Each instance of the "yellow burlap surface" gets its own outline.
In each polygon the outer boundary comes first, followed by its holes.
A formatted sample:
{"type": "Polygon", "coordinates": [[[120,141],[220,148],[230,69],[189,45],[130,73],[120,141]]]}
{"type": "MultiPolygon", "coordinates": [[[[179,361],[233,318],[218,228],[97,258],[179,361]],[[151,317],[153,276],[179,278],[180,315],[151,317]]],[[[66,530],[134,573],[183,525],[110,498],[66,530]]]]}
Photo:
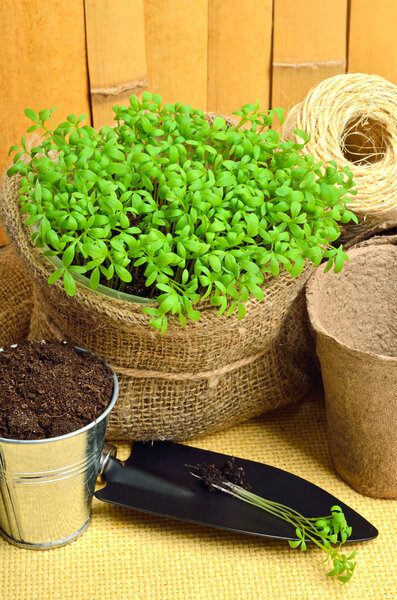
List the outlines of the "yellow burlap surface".
{"type": "MultiPolygon", "coordinates": [[[[326,436],[325,417],[322,394],[314,394],[306,403],[284,408],[223,432],[192,440],[192,445],[268,463],[295,473],[326,489],[358,511],[380,530],[377,540],[349,545],[357,549],[357,568],[352,580],[343,587],[325,576],[326,566],[318,564],[323,557],[320,549],[312,548],[304,553],[290,549],[287,544],[253,537],[229,533],[134,512],[94,500],[92,523],[84,535],[68,546],[47,552],[35,552],[17,549],[0,540],[0,593],[2,600],[276,600],[362,600],[393,600],[397,586],[397,526],[396,505],[394,501],[370,499],[355,492],[336,475],[332,467],[326,436]]],[[[122,446],[118,454],[122,459],[129,455],[127,446],[122,446]]]]}

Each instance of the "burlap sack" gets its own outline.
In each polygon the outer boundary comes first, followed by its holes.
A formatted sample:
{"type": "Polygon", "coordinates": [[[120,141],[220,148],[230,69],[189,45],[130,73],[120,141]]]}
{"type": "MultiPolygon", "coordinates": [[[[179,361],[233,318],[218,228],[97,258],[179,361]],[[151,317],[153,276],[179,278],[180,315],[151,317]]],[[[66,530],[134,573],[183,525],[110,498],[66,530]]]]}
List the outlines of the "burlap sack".
{"type": "Polygon", "coordinates": [[[34,306],[29,339],[65,339],[102,356],[113,366],[120,380],[120,397],[109,419],[108,438],[141,440],[160,439],[182,439],[225,427],[303,397],[308,390],[309,376],[305,369],[305,356],[309,352],[304,325],[304,300],[301,291],[311,271],[309,265],[298,279],[292,279],[286,272],[276,278],[270,277],[264,288],[266,299],[261,303],[253,299],[248,302],[246,317],[239,322],[236,316],[219,318],[213,308],[204,308],[199,323],[190,322],[186,328],[181,328],[177,319],[171,318],[167,332],[162,336],[149,325],[149,317],[143,313],[141,304],[113,299],[78,285],[74,298],[67,297],[61,284],[47,285],[47,279],[54,268],[34,245],[19,213],[18,177],[4,178],[0,211],[4,227],[15,245],[34,283],[34,306]],[[298,354],[300,362],[295,363],[298,354]]]}
{"type": "Polygon", "coordinates": [[[349,260],[340,274],[329,273],[324,276],[323,267],[319,267],[308,283],[306,292],[309,316],[317,338],[317,352],[320,360],[325,392],[329,439],[331,451],[335,466],[340,475],[354,488],[364,494],[375,497],[397,498],[397,282],[397,246],[387,244],[349,250],[349,260]]]}
{"type": "Polygon", "coordinates": [[[11,344],[18,343],[27,338],[33,304],[32,293],[32,284],[26,273],[18,256],[11,245],[0,247],[0,347],[11,344]]]}

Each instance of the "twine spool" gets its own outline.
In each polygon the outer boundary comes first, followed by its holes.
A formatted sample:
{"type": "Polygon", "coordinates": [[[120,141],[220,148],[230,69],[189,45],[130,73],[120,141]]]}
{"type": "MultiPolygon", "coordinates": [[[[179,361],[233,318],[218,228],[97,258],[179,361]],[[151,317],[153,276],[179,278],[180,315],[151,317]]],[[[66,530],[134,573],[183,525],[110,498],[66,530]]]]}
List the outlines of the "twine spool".
{"type": "Polygon", "coordinates": [[[305,99],[290,111],[283,128],[283,138],[294,139],[293,129],[299,128],[311,134],[311,139],[303,151],[310,154],[324,163],[333,159],[340,168],[346,165],[352,170],[358,195],[351,197],[348,207],[362,218],[387,211],[397,207],[397,87],[380,76],[355,73],[335,76],[327,79],[311,89],[305,99]]]}

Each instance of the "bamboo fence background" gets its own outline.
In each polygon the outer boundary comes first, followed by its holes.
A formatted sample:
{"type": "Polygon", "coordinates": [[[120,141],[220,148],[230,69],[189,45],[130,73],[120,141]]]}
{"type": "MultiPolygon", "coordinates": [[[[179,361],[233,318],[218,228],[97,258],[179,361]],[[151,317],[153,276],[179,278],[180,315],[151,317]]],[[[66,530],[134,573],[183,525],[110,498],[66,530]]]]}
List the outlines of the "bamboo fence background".
{"type": "MultiPolygon", "coordinates": [[[[57,106],[56,120],[64,119],[69,113],[86,113],[95,127],[112,122],[112,105],[126,102],[131,94],[141,95],[144,90],[161,93],[165,102],[181,101],[202,109],[228,114],[245,103],[259,100],[262,106],[282,106],[288,109],[303,98],[313,85],[330,76],[346,72],[364,72],[380,74],[397,84],[397,0],[322,0],[315,4],[309,0],[151,0],[2,0],[0,26],[0,116],[0,168],[2,173],[9,163],[8,148],[19,141],[29,123],[22,112],[27,106],[37,110],[57,106]]],[[[0,244],[6,240],[0,230],[0,244]]]]}

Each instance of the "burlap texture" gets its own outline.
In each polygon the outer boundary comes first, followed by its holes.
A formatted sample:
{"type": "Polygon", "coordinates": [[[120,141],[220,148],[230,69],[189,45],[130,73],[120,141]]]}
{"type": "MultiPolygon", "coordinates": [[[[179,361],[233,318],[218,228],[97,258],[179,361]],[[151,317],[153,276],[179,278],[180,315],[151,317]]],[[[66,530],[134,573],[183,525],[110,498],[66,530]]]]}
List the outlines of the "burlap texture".
{"type": "Polygon", "coordinates": [[[18,256],[11,245],[0,247],[0,346],[18,343],[26,339],[28,333],[33,303],[32,294],[32,284],[18,256]]]}
{"type": "Polygon", "coordinates": [[[201,321],[181,328],[176,318],[170,318],[167,332],[162,336],[149,325],[149,317],[142,312],[142,304],[113,299],[78,285],[73,299],[66,295],[60,282],[50,286],[46,281],[54,268],[34,245],[19,213],[19,176],[10,179],[4,176],[0,211],[4,227],[17,249],[34,283],[34,305],[29,339],[65,339],[102,356],[113,366],[120,380],[120,397],[109,421],[109,436],[115,439],[186,439],[194,435],[222,428],[300,398],[306,393],[310,379],[304,367],[306,354],[310,352],[304,327],[303,296],[299,295],[311,271],[309,265],[299,278],[292,279],[286,272],[276,278],[270,277],[264,287],[265,301],[250,300],[247,305],[247,316],[243,319],[218,317],[216,309],[203,307],[201,321]],[[299,364],[295,364],[294,356],[299,348],[299,364]],[[292,340],[294,349],[287,348],[287,340],[292,340]]]}
{"type": "MultiPolygon", "coordinates": [[[[375,499],[360,495],[343,481],[333,470],[327,439],[323,395],[316,393],[297,405],[283,408],[227,430],[193,440],[189,444],[206,449],[269,464],[291,472],[320,486],[357,511],[380,531],[378,538],[365,542],[348,544],[341,549],[345,554],[357,550],[357,565],[352,579],[343,587],[325,573],[331,569],[330,562],[321,565],[326,553],[311,543],[305,552],[291,549],[285,540],[273,540],[216,529],[142,513],[94,499],[92,522],[84,534],[72,543],[60,548],[44,552],[34,552],[17,548],[0,538],[0,595],[3,600],[362,600],[395,600],[397,584],[397,515],[395,501],[375,499]]],[[[131,454],[130,444],[121,444],[117,455],[122,461],[131,454]]],[[[209,502],[216,502],[216,494],[209,494],[209,502]]],[[[291,488],[291,506],[294,492],[291,488]]]]}
{"type": "Polygon", "coordinates": [[[396,425],[397,373],[397,249],[395,245],[386,244],[349,250],[349,260],[341,273],[324,275],[323,266],[319,268],[309,281],[306,291],[310,321],[317,334],[317,353],[320,359],[326,399],[329,438],[332,456],[337,470],[344,479],[361,493],[375,497],[397,498],[397,429],[396,425]]]}

